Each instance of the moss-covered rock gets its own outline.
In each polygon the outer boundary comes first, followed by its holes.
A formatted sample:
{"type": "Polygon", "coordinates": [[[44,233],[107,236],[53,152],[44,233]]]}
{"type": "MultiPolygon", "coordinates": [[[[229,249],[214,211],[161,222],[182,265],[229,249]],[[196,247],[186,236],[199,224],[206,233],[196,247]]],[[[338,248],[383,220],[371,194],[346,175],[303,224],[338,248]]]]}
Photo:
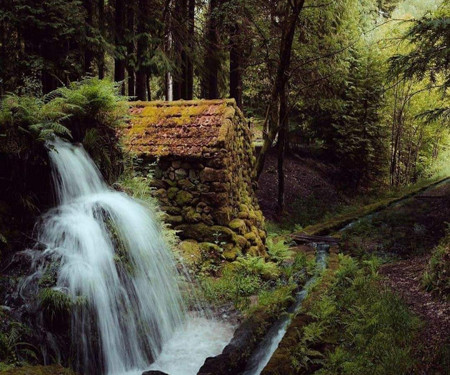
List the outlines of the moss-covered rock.
{"type": "Polygon", "coordinates": [[[213,253],[218,254],[222,253],[222,248],[216,244],[209,242],[203,242],[199,244],[200,246],[201,251],[205,254],[209,254],[213,253]]]}
{"type": "Polygon", "coordinates": [[[224,259],[225,259],[228,261],[234,261],[240,254],[241,256],[241,251],[239,247],[235,247],[229,246],[229,248],[224,250],[222,254],[224,259]]]}
{"type": "Polygon", "coordinates": [[[201,213],[197,212],[193,207],[185,207],[183,210],[183,217],[184,217],[186,222],[191,223],[197,223],[201,221],[202,221],[202,217],[201,213]]]}
{"type": "Polygon", "coordinates": [[[197,241],[193,240],[186,240],[179,243],[179,248],[182,256],[187,266],[197,266],[201,264],[202,259],[202,255],[201,248],[197,241]]]}
{"type": "Polygon", "coordinates": [[[200,174],[200,180],[203,182],[219,182],[226,181],[226,173],[227,172],[222,169],[216,169],[208,167],[205,167],[203,171],[200,174]]]}
{"type": "Polygon", "coordinates": [[[163,220],[167,221],[170,224],[175,225],[180,224],[184,222],[183,217],[184,216],[178,215],[165,215],[163,218],[163,220]]]}
{"type": "Polygon", "coordinates": [[[199,223],[197,224],[183,224],[176,227],[175,229],[180,231],[180,236],[183,238],[189,238],[196,239],[202,242],[219,242],[232,243],[237,235],[231,229],[227,227],[214,225],[215,226],[209,226],[203,223],[199,223]]]}
{"type": "Polygon", "coordinates": [[[245,237],[240,235],[236,235],[234,238],[235,243],[242,249],[243,249],[248,245],[248,241],[245,237]]]}
{"type": "Polygon", "coordinates": [[[179,206],[183,206],[187,204],[192,201],[193,197],[194,196],[190,193],[186,191],[180,190],[176,195],[175,201],[179,206]]]}
{"type": "Polygon", "coordinates": [[[230,228],[239,233],[244,234],[246,231],[246,224],[244,220],[240,219],[235,219],[231,221],[230,220],[229,226],[230,228]]]}
{"type": "Polygon", "coordinates": [[[249,232],[244,235],[244,236],[247,240],[254,243],[256,240],[256,234],[253,232],[249,232]]]}
{"type": "Polygon", "coordinates": [[[195,186],[189,179],[182,179],[178,181],[178,185],[181,189],[186,190],[192,190],[196,187],[195,186]]]}

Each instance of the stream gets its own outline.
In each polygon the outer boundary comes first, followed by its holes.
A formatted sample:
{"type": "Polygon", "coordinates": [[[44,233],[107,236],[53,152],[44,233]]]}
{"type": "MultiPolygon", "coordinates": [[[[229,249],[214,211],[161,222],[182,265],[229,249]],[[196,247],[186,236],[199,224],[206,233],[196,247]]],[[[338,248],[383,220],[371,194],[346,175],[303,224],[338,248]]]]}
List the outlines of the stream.
{"type": "MultiPolygon", "coordinates": [[[[291,315],[301,309],[302,303],[307,296],[309,286],[316,280],[318,275],[326,268],[326,261],[330,245],[326,243],[314,243],[312,244],[316,249],[316,258],[317,266],[315,275],[309,279],[302,290],[297,293],[294,305],[288,310],[288,314],[281,317],[269,330],[248,361],[246,369],[243,375],[260,375],[269,362],[286,333],[292,319],[291,315]]],[[[397,207],[413,197],[436,187],[450,182],[450,177],[428,187],[412,195],[396,201],[385,208],[397,207]]],[[[342,227],[338,232],[344,232],[351,228],[362,220],[374,217],[383,211],[377,211],[356,219],[342,227]]]]}
{"type": "Polygon", "coordinates": [[[291,322],[293,314],[301,309],[302,303],[307,296],[309,288],[317,279],[326,267],[326,263],[330,245],[323,243],[316,244],[313,244],[316,250],[316,269],[314,275],[307,281],[302,289],[295,295],[295,302],[288,310],[269,330],[265,337],[257,347],[253,354],[248,361],[246,369],[243,374],[246,375],[259,375],[269,362],[272,356],[277,349],[285,334],[291,322]]]}

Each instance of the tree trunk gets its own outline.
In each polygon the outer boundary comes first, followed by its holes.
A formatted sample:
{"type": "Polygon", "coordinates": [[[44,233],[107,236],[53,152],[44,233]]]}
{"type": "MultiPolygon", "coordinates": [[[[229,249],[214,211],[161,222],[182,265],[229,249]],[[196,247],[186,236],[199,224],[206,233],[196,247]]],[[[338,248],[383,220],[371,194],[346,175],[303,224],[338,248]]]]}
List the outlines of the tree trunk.
{"type": "MultiPolygon", "coordinates": [[[[94,8],[94,3],[90,0],[84,0],[83,5],[86,11],[86,34],[87,38],[92,38],[92,34],[91,30],[94,26],[93,22],[94,8]]],[[[84,74],[93,74],[93,69],[92,71],[93,66],[92,64],[94,60],[94,53],[90,45],[88,43],[85,47],[84,60],[84,74]]]]}
{"type": "Polygon", "coordinates": [[[141,70],[136,71],[136,96],[137,100],[146,101],[147,99],[146,92],[147,94],[146,85],[146,77],[145,73],[141,70]]]}
{"type": "Polygon", "coordinates": [[[287,134],[288,130],[288,120],[287,101],[286,88],[280,93],[279,116],[279,123],[278,146],[278,210],[278,214],[282,215],[284,211],[284,197],[285,187],[284,164],[285,154],[287,134]]]}
{"type": "Polygon", "coordinates": [[[143,64],[143,62],[148,45],[145,38],[143,36],[147,31],[147,19],[149,11],[149,0],[139,0],[138,3],[139,14],[138,12],[137,29],[138,38],[137,45],[137,60],[136,83],[136,96],[138,100],[147,100],[147,94],[146,73],[143,64]]]}
{"type": "Polygon", "coordinates": [[[256,176],[259,178],[263,170],[267,152],[270,148],[278,132],[278,108],[277,103],[281,92],[285,90],[291,59],[292,45],[296,27],[299,16],[304,4],[305,0],[295,0],[286,4],[286,12],[283,23],[284,25],[281,38],[280,47],[280,57],[275,80],[272,90],[271,97],[267,107],[266,116],[264,124],[265,133],[264,134],[264,142],[261,150],[258,156],[255,168],[256,176]]]}
{"type": "MultiPolygon", "coordinates": [[[[105,0],[99,0],[98,3],[98,9],[99,25],[100,31],[102,38],[106,39],[105,20],[105,0]]],[[[102,49],[99,54],[97,58],[98,64],[98,73],[99,79],[103,79],[105,75],[105,53],[103,49],[102,49]]]]}
{"type": "Polygon", "coordinates": [[[151,78],[148,74],[146,77],[147,94],[147,97],[150,102],[152,99],[151,82],[151,78]]]}
{"type": "MultiPolygon", "coordinates": [[[[125,0],[116,0],[115,7],[115,26],[116,24],[115,33],[116,54],[115,58],[114,79],[117,82],[121,82],[125,80],[125,68],[126,68],[124,52],[125,45],[124,41],[125,29],[125,0]]],[[[125,93],[125,87],[123,84],[121,91],[124,96],[125,93]]]]}
{"type": "Polygon", "coordinates": [[[130,2],[127,7],[127,31],[129,38],[127,48],[127,53],[128,61],[127,65],[128,79],[128,96],[133,97],[135,96],[135,63],[136,59],[134,58],[135,54],[135,10],[134,3],[130,2]]]}
{"type": "Polygon", "coordinates": [[[242,52],[240,38],[240,29],[237,23],[231,27],[230,34],[230,78],[229,76],[230,84],[230,97],[235,99],[238,107],[242,109],[242,88],[243,90],[242,81],[242,52]]]}
{"type": "Polygon", "coordinates": [[[187,50],[190,37],[188,34],[188,4],[187,0],[178,0],[175,2],[174,13],[174,19],[172,23],[173,47],[172,53],[177,67],[176,73],[174,73],[173,80],[173,94],[174,100],[185,99],[187,98],[187,50]]]}
{"type": "Polygon", "coordinates": [[[205,71],[205,75],[203,78],[203,96],[208,99],[215,99],[219,98],[219,90],[218,85],[219,69],[221,64],[220,57],[220,50],[218,30],[218,14],[220,0],[210,0],[206,34],[206,52],[204,64],[205,71]]]}
{"type": "Polygon", "coordinates": [[[195,22],[195,0],[189,0],[188,9],[188,44],[189,48],[186,61],[186,99],[189,100],[193,99],[194,69],[192,56],[194,51],[194,44],[195,22]]]}

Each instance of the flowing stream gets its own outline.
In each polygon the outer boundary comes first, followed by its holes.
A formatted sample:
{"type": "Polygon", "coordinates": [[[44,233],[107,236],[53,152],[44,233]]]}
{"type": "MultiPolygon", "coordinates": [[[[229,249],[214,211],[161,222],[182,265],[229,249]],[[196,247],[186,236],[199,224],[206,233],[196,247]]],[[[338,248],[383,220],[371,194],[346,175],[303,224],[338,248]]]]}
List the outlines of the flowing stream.
{"type": "Polygon", "coordinates": [[[295,302],[288,311],[289,314],[285,314],[275,322],[250,358],[245,371],[242,375],[260,375],[269,362],[286,333],[292,319],[291,314],[301,309],[302,303],[307,296],[310,285],[315,282],[317,277],[326,267],[326,261],[329,248],[328,244],[321,243],[313,245],[316,247],[316,269],[315,274],[307,281],[302,290],[297,293],[295,298],[295,302]]]}
{"type": "Polygon", "coordinates": [[[188,314],[179,290],[177,269],[171,253],[162,239],[159,228],[150,211],[145,206],[122,193],[114,191],[107,186],[96,166],[81,146],[76,146],[57,140],[50,147],[50,158],[58,206],[44,215],[38,228],[38,242],[45,250],[28,250],[33,260],[33,274],[26,279],[22,286],[23,294],[33,292],[29,285],[34,285],[46,275],[52,265],[57,265],[56,284],[52,289],[68,296],[74,305],[71,315],[72,347],[77,370],[84,374],[139,374],[150,368],[168,372],[172,375],[185,375],[196,374],[206,357],[218,354],[231,338],[233,331],[229,325],[206,318],[200,314],[188,314]]]}

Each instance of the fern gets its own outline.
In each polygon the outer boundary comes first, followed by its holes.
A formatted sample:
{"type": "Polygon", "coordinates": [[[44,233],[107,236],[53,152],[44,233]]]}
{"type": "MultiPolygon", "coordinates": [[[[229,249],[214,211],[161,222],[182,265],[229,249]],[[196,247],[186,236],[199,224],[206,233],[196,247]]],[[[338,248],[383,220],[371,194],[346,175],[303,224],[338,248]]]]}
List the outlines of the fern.
{"type": "Polygon", "coordinates": [[[253,256],[247,256],[245,257],[240,257],[235,263],[242,269],[250,274],[256,275],[260,275],[262,277],[266,279],[276,279],[280,275],[280,271],[275,263],[271,262],[266,262],[263,257],[253,256]]]}
{"type": "Polygon", "coordinates": [[[279,263],[292,258],[294,255],[294,253],[289,247],[284,240],[275,241],[272,237],[268,237],[266,243],[271,260],[275,262],[279,263]]]}

